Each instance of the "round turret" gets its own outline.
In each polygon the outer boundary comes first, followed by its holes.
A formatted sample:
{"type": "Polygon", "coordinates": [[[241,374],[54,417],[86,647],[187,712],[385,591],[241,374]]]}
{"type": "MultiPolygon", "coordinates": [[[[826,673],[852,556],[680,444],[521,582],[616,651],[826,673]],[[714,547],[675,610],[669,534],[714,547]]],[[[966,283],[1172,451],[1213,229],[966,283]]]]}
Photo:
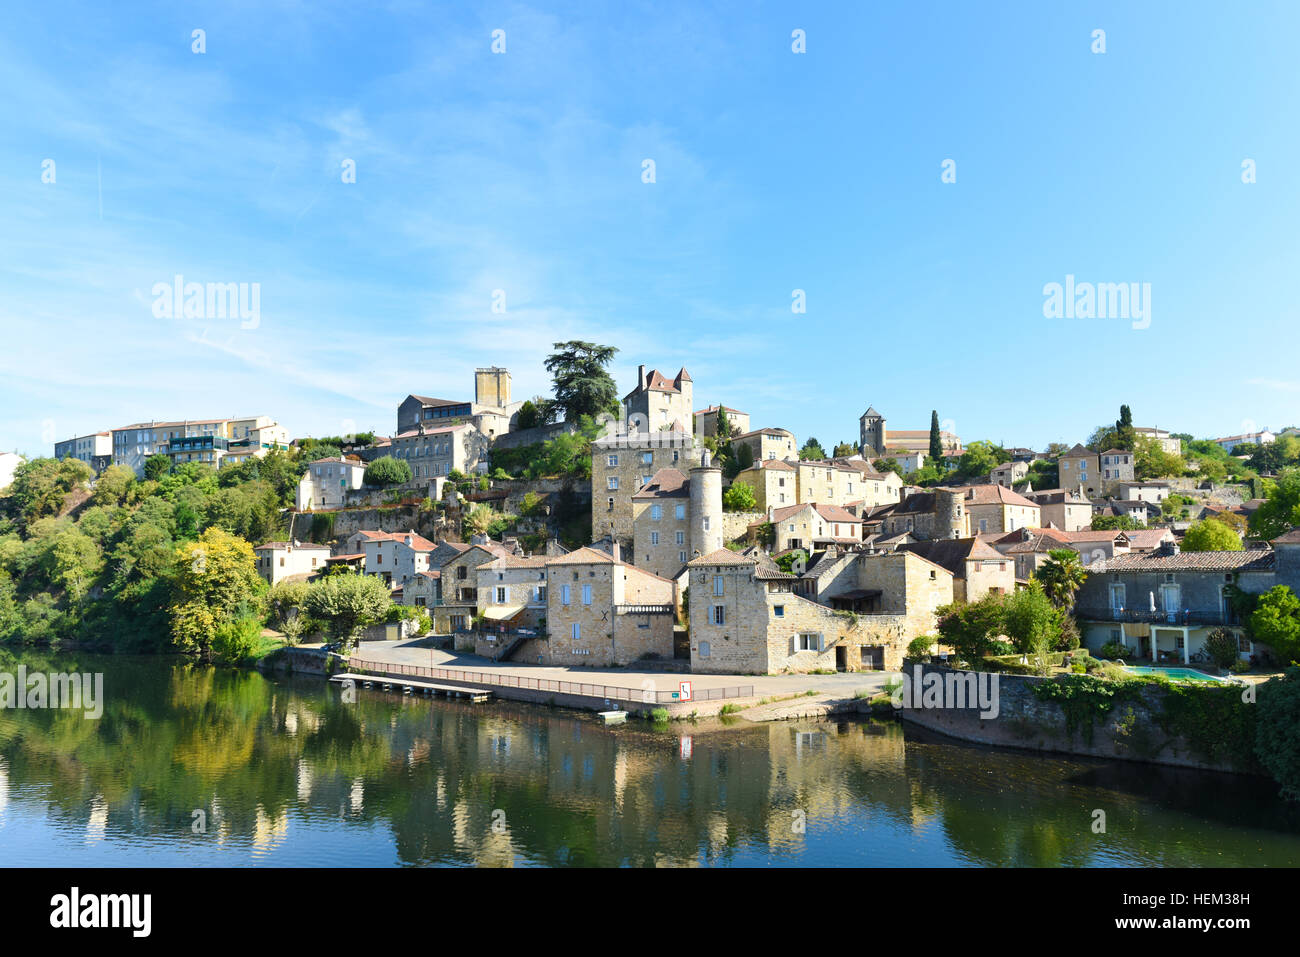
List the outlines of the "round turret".
{"type": "Polygon", "coordinates": [[[706,555],[723,547],[722,470],[711,465],[709,453],[706,449],[702,456],[702,464],[691,469],[689,486],[690,498],[689,512],[690,544],[688,551],[697,551],[701,555],[706,555]]]}

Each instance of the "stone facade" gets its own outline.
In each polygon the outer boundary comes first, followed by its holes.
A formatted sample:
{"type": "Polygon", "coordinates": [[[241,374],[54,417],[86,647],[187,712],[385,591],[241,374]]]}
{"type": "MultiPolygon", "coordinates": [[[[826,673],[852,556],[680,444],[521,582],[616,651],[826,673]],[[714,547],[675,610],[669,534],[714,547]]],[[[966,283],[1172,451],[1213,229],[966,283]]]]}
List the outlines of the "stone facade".
{"type": "Polygon", "coordinates": [[[998,485],[980,485],[967,488],[963,497],[971,534],[984,534],[1005,533],[1021,528],[1041,526],[1041,511],[1037,504],[1008,488],[998,485]]]}
{"type": "Polygon", "coordinates": [[[797,461],[798,453],[794,434],[786,430],[778,428],[764,428],[734,436],[731,441],[733,449],[737,449],[738,445],[747,445],[752,453],[755,462],[780,460],[797,461]]]}
{"type": "Polygon", "coordinates": [[[797,472],[794,465],[781,459],[757,460],[752,466],[739,472],[731,484],[746,484],[754,491],[755,508],[764,512],[770,507],[783,507],[797,502],[798,488],[797,472]]]}
{"type": "Polygon", "coordinates": [[[673,630],[677,597],[674,583],[622,562],[617,556],[592,548],[585,548],[547,561],[547,638],[544,649],[538,650],[547,665],[605,667],[630,664],[647,655],[670,659],[673,655],[673,630]]]}
{"type": "Polygon", "coordinates": [[[690,433],[634,431],[607,436],[592,443],[591,499],[592,503],[592,536],[594,541],[610,535],[626,550],[634,544],[634,518],[632,498],[660,469],[671,468],[685,472],[699,463],[701,451],[690,433]]]}
{"type": "Polygon", "coordinates": [[[1062,454],[1058,460],[1058,482],[1064,488],[1081,487],[1085,493],[1090,495],[1098,493],[1102,487],[1098,455],[1080,444],[1076,444],[1072,449],[1062,454]]]}
{"type": "Polygon", "coordinates": [[[918,492],[904,498],[898,505],[882,515],[882,533],[892,536],[906,532],[919,539],[932,540],[971,536],[971,526],[969,516],[965,510],[963,490],[937,488],[930,491],[918,492]]]}
{"type": "Polygon", "coordinates": [[[690,434],[694,427],[693,382],[684,367],[671,379],[656,370],[646,371],[645,365],[638,368],[638,385],[623,398],[624,418],[630,427],[642,431],[678,431],[690,434]]]}
{"type": "MultiPolygon", "coordinates": [[[[718,414],[719,410],[717,406],[712,406],[694,413],[694,428],[695,434],[703,437],[717,434],[718,414]]],[[[733,435],[746,433],[750,431],[750,418],[749,414],[725,406],[728,421],[733,435]]]]}
{"type": "Polygon", "coordinates": [[[254,550],[258,574],[271,585],[290,578],[304,580],[323,571],[330,552],[329,546],[294,542],[272,542],[257,546],[254,550]]]}
{"type": "Polygon", "coordinates": [[[1042,527],[1053,526],[1064,531],[1072,532],[1088,528],[1092,520],[1093,510],[1091,499],[1076,489],[1047,489],[1045,490],[1025,492],[1025,497],[1039,506],[1040,512],[1040,522],[1042,527]]]}

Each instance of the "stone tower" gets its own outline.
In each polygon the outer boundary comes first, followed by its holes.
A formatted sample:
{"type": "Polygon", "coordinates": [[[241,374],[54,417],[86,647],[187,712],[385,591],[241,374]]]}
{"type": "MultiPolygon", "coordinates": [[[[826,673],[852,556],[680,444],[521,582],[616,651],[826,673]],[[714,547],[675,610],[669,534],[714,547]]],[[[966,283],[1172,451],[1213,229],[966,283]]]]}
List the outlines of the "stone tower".
{"type": "Polygon", "coordinates": [[[935,539],[958,538],[968,537],[969,524],[963,503],[965,496],[964,489],[955,489],[935,488],[935,525],[933,533],[935,539]]]}
{"type": "Polygon", "coordinates": [[[479,405],[501,408],[509,407],[511,400],[511,376],[507,369],[496,367],[475,369],[475,403],[479,405]]]}
{"type": "Polygon", "coordinates": [[[707,448],[702,454],[700,465],[691,469],[689,475],[689,490],[690,500],[689,513],[691,558],[709,554],[723,547],[722,470],[711,464],[711,458],[707,448]]]}
{"type": "Polygon", "coordinates": [[[860,417],[860,438],[859,451],[865,459],[884,456],[886,449],[886,440],[885,419],[872,406],[860,417]]]}

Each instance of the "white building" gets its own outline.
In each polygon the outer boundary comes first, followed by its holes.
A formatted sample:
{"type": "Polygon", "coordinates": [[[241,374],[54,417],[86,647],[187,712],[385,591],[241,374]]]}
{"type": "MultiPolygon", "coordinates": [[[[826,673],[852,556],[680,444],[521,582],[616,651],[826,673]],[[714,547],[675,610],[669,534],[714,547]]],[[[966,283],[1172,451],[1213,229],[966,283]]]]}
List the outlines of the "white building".
{"type": "Polygon", "coordinates": [[[10,452],[0,452],[0,491],[11,484],[16,468],[25,462],[24,458],[16,453],[10,452]]]}
{"type": "Polygon", "coordinates": [[[347,492],[362,488],[366,466],[364,462],[335,458],[328,458],[311,462],[300,480],[296,495],[296,508],[301,511],[336,508],[344,506],[347,492]]]}
{"type": "Polygon", "coordinates": [[[112,463],[112,433],[105,431],[72,438],[55,444],[54,449],[54,458],[61,461],[69,457],[85,463],[98,473],[112,463]]]}
{"type": "Polygon", "coordinates": [[[304,580],[323,571],[330,552],[329,546],[295,542],[269,542],[254,548],[258,573],[272,586],[290,577],[304,580]]]}

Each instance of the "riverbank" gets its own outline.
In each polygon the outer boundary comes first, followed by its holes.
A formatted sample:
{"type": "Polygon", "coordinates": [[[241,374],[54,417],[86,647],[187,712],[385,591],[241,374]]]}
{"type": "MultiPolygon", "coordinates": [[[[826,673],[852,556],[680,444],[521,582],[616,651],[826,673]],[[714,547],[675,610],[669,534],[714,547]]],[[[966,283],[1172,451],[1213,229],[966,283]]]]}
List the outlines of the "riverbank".
{"type": "MultiPolygon", "coordinates": [[[[574,668],[494,662],[483,657],[435,648],[425,639],[363,642],[352,655],[349,669],[360,674],[432,680],[467,689],[489,689],[495,698],[593,711],[621,710],[646,715],[661,709],[670,720],[731,714],[755,722],[866,713],[866,700],[882,691],[892,675],[884,672],[837,673],[828,675],[795,674],[771,676],[698,674],[625,668],[574,668]]],[[[285,659],[290,670],[325,675],[320,645],[303,645],[288,650],[285,659]]]]}

